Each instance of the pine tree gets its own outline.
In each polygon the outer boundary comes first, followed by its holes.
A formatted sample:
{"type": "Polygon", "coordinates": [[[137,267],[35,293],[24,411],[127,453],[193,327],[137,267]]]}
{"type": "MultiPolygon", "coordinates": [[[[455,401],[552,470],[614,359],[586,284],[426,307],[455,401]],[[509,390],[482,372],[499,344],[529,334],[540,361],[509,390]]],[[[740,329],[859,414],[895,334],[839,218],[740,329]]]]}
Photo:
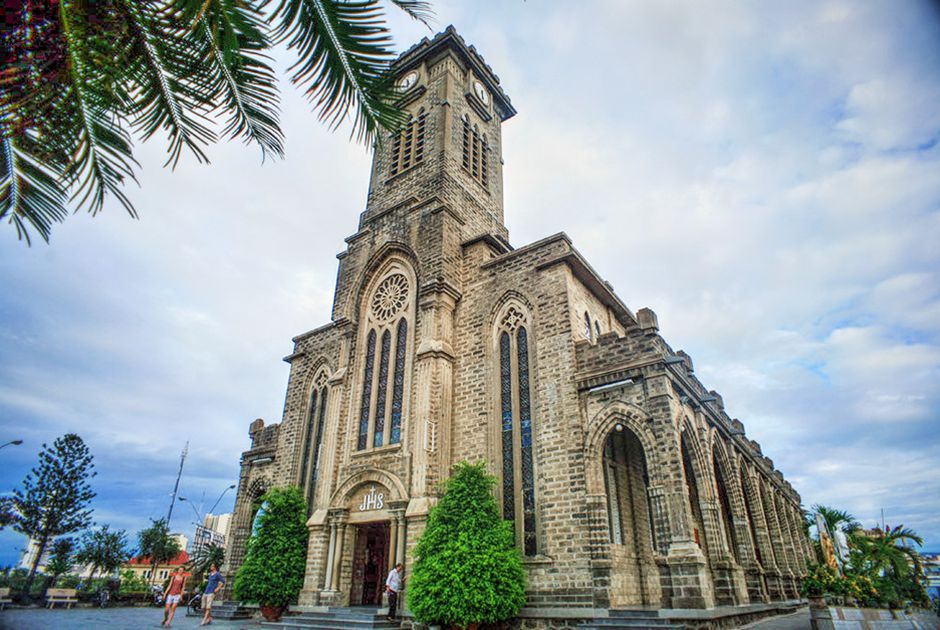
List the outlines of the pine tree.
{"type": "Polygon", "coordinates": [[[473,464],[462,462],[456,465],[439,503],[431,510],[427,527],[417,544],[415,563],[407,590],[409,608],[421,621],[464,626],[468,624],[493,623],[514,617],[525,602],[525,581],[520,552],[515,545],[511,523],[501,520],[492,491],[496,480],[487,474],[483,463],[473,464]]]}
{"type": "Polygon", "coordinates": [[[39,464],[28,473],[22,484],[23,488],[14,490],[12,498],[13,514],[13,528],[36,542],[37,552],[29,571],[25,586],[25,592],[29,592],[40,560],[51,540],[86,528],[91,522],[90,500],[97,495],[91,489],[88,480],[96,475],[93,469],[93,457],[82,439],[77,434],[67,434],[55,440],[51,448],[44,444],[39,456],[39,464]]]}

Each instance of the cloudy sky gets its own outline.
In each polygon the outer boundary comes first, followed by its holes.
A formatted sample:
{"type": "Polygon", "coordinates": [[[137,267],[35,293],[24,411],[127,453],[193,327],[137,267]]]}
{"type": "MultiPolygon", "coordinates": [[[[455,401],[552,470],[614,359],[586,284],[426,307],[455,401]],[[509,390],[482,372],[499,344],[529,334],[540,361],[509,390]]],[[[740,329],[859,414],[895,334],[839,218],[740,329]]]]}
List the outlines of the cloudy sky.
{"type": "MultiPolygon", "coordinates": [[[[506,218],[515,246],[564,230],[631,308],[653,307],[667,341],[691,354],[701,381],[722,393],[729,413],[740,420],[810,505],[819,502],[847,509],[871,527],[884,509],[889,524],[905,523],[925,536],[928,548],[940,548],[940,119],[940,16],[929,3],[455,2],[435,0],[439,30],[450,23],[488,59],[520,113],[504,125],[506,218]]],[[[134,222],[114,204],[96,218],[78,214],[54,229],[52,244],[19,244],[10,225],[0,232],[0,442],[21,437],[25,444],[0,450],[0,491],[16,486],[33,464],[41,443],[75,431],[89,443],[97,464],[95,519],[134,532],[166,512],[182,445],[191,442],[180,492],[209,506],[236,476],[251,419],[280,420],[293,336],[328,321],[338,254],[365,204],[370,152],[321,127],[298,93],[285,85],[283,106],[288,158],[262,166],[258,150],[234,142],[216,146],[209,167],[185,159],[174,172],[162,169],[165,147],[156,140],[140,147],[141,187],[130,192],[142,218],[134,222]]],[[[393,13],[390,19],[400,51],[429,32],[393,13]]],[[[24,540],[7,531],[0,534],[0,566],[15,561],[24,540]]],[[[193,509],[178,503],[173,528],[191,530],[193,509]]],[[[231,509],[232,492],[219,505],[231,509]]]]}

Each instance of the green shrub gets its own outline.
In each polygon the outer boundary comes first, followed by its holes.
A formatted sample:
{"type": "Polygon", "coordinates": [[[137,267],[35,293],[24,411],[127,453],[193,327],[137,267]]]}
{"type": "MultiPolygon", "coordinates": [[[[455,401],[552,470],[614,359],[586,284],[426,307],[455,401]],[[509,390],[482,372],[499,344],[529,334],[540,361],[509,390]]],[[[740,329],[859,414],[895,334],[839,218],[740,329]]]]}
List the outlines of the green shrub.
{"type": "Polygon", "coordinates": [[[264,495],[265,511],[259,520],[258,532],[248,540],[246,559],[236,574],[234,590],[236,596],[239,600],[272,606],[285,606],[296,599],[303,585],[307,547],[308,531],[306,527],[306,503],[299,489],[295,487],[273,489],[264,495]]]}
{"type": "Polygon", "coordinates": [[[408,606],[417,619],[425,622],[464,625],[471,623],[493,623],[514,617],[525,602],[525,576],[511,524],[502,520],[492,492],[496,479],[486,474],[483,463],[473,464],[462,462],[456,465],[439,502],[430,512],[427,527],[417,544],[415,565],[408,586],[408,606]]]}
{"type": "Polygon", "coordinates": [[[144,593],[149,593],[150,587],[147,579],[131,570],[126,570],[121,573],[121,578],[119,590],[119,594],[144,593]]]}

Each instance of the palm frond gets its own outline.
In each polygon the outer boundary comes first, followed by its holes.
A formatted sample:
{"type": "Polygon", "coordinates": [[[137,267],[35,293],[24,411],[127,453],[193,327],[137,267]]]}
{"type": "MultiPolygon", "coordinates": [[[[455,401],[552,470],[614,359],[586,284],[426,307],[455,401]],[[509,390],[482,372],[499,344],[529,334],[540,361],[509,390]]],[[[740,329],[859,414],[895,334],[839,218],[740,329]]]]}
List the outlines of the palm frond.
{"type": "Polygon", "coordinates": [[[69,214],[66,208],[67,194],[62,182],[68,179],[59,167],[62,163],[58,160],[45,160],[42,144],[37,141],[35,132],[28,131],[16,137],[9,135],[0,136],[0,220],[5,219],[15,226],[18,238],[30,244],[30,226],[48,243],[52,224],[63,221],[69,214]]]}
{"type": "Polygon", "coordinates": [[[131,49],[126,75],[132,85],[128,92],[132,100],[129,111],[134,125],[146,140],[162,129],[169,135],[169,157],[166,164],[177,165],[184,146],[201,162],[209,162],[203,148],[217,141],[207,114],[213,109],[211,83],[204,60],[199,58],[186,34],[187,28],[177,8],[152,0],[121,0],[118,4],[127,23],[131,49]]]}
{"type": "Polygon", "coordinates": [[[435,16],[430,3],[424,0],[391,0],[392,3],[405,12],[414,19],[421,22],[430,29],[435,16]]]}
{"type": "Polygon", "coordinates": [[[242,136],[246,141],[258,143],[264,156],[272,154],[283,158],[283,134],[279,125],[279,95],[276,75],[265,52],[270,46],[261,13],[254,5],[236,0],[174,0],[182,18],[191,25],[188,37],[210,67],[211,79],[209,98],[217,105],[217,110],[229,114],[224,133],[231,138],[242,136]]]}
{"type": "Polygon", "coordinates": [[[376,140],[378,128],[396,129],[408,119],[394,104],[397,93],[389,71],[390,63],[395,57],[381,7],[373,1],[307,0],[280,0],[270,16],[275,23],[274,33],[278,42],[286,41],[289,49],[297,49],[299,60],[291,66],[293,82],[306,88],[305,94],[313,102],[320,119],[335,129],[343,123],[351,109],[355,108],[351,135],[370,144],[376,140]]]}
{"type": "Polygon", "coordinates": [[[77,184],[72,199],[78,199],[78,208],[86,207],[94,215],[102,208],[106,195],[113,195],[132,217],[136,217],[136,211],[122,189],[126,178],[136,181],[133,166],[137,164],[133,157],[130,136],[121,125],[123,104],[120,92],[114,88],[118,70],[115,65],[123,63],[124,57],[120,42],[113,39],[119,33],[107,15],[83,2],[62,1],[60,5],[60,22],[68,58],[68,88],[60,108],[66,110],[68,120],[74,128],[73,143],[74,153],[66,174],[77,184]]]}

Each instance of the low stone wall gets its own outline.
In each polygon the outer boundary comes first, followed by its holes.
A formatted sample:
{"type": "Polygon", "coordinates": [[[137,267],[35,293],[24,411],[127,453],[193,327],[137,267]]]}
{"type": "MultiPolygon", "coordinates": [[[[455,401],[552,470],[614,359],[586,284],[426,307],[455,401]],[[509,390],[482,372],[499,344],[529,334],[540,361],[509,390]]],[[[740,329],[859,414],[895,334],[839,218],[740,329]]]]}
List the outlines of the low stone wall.
{"type": "Polygon", "coordinates": [[[810,608],[811,618],[811,625],[814,630],[876,630],[899,629],[917,629],[921,627],[912,617],[903,611],[897,610],[828,606],[823,608],[814,606],[810,608]]]}

